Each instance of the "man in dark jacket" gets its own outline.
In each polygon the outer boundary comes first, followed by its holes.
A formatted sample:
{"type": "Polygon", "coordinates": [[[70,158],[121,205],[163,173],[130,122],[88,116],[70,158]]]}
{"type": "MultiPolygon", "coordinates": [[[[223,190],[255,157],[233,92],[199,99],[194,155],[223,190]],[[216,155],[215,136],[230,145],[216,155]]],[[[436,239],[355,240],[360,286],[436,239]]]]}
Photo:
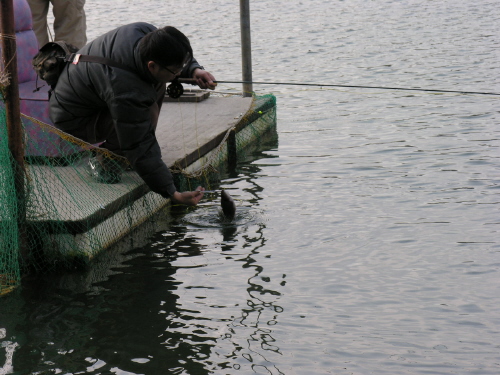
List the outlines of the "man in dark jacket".
{"type": "MultiPolygon", "coordinates": [[[[191,46],[187,37],[175,28],[169,26],[159,29],[150,24],[141,22],[122,26],[101,36],[77,52],[82,55],[98,56],[109,59],[113,64],[95,62],[75,61],[65,67],[60,76],[50,99],[50,116],[55,126],[72,135],[91,143],[104,142],[100,146],[126,158],[151,190],[182,204],[196,205],[203,196],[202,187],[193,192],[177,192],[171,174],[161,157],[161,151],[155,135],[156,126],[167,83],[178,77],[195,78],[199,87],[214,89],[216,85],[213,75],[203,69],[193,57],[191,46]]],[[[98,160],[91,160],[90,165],[98,177],[106,174],[106,165],[98,160]]],[[[101,182],[114,183],[120,179],[101,178],[101,182]]]]}

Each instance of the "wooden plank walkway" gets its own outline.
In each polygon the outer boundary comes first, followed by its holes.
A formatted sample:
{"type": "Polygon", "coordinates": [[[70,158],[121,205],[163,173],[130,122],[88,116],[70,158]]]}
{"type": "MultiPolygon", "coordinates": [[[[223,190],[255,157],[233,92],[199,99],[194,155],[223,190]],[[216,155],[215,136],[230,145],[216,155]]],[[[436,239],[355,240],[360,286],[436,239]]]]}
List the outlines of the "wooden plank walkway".
{"type": "Polygon", "coordinates": [[[162,158],[167,165],[171,166],[177,161],[205,146],[218,136],[236,125],[240,120],[250,109],[252,102],[252,98],[246,97],[216,97],[212,96],[200,102],[165,102],[161,110],[156,135],[162,151],[162,158]]]}

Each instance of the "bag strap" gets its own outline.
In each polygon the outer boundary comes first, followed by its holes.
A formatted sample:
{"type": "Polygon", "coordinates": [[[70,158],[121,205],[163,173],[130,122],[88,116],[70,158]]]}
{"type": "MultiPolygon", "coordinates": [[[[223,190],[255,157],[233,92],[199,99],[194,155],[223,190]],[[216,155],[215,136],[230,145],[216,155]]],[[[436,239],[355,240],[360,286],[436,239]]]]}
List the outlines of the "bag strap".
{"type": "Polygon", "coordinates": [[[76,65],[81,61],[86,62],[90,62],[99,63],[105,65],[107,65],[121,69],[137,74],[137,72],[133,70],[129,67],[125,65],[105,57],[86,55],[73,53],[66,56],[65,61],[70,63],[76,65]]]}

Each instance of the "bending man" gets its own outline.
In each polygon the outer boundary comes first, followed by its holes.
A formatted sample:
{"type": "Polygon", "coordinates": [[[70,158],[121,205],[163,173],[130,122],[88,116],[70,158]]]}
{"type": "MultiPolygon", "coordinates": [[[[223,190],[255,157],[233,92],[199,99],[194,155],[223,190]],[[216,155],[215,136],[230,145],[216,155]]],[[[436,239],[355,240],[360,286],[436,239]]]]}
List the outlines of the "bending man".
{"type": "MultiPolygon", "coordinates": [[[[93,144],[105,141],[100,146],[125,157],[151,190],[182,204],[196,205],[203,196],[202,187],[193,192],[177,192],[171,173],[161,158],[161,151],[155,135],[156,127],[166,88],[166,84],[179,76],[195,78],[200,87],[214,89],[216,84],[213,75],[203,69],[193,57],[192,50],[188,38],[176,28],[169,26],[159,29],[150,24],[141,22],[122,26],[103,35],[87,45],[78,52],[83,55],[98,56],[106,58],[120,64],[121,68],[96,62],[87,62],[81,61],[76,64],[67,64],[60,76],[50,99],[50,113],[51,119],[56,127],[74,136],[93,144]]],[[[98,181],[106,183],[114,183],[119,181],[120,177],[113,173],[106,160],[90,159],[89,167],[98,181]]]]}

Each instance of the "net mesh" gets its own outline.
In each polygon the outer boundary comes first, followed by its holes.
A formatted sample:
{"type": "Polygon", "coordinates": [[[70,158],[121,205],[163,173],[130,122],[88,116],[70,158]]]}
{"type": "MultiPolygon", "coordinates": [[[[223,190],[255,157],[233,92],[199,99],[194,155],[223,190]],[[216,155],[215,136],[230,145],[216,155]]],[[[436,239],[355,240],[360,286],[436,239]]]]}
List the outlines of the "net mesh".
{"type": "MultiPolygon", "coordinates": [[[[31,150],[33,155],[43,155],[42,147],[47,147],[48,141],[58,156],[25,156],[24,198],[21,202],[16,192],[12,158],[7,143],[7,126],[4,110],[0,110],[0,297],[20,285],[22,276],[27,273],[38,272],[44,273],[87,263],[98,254],[155,214],[169,206],[170,201],[150,191],[136,172],[131,170],[126,159],[62,132],[52,126],[30,117],[21,115],[22,123],[30,122],[37,128],[36,132],[24,131],[25,149],[31,150]],[[25,217],[19,218],[17,212],[25,212],[25,217]]],[[[244,157],[276,127],[276,98],[272,95],[254,96],[250,110],[242,116],[236,125],[225,133],[220,142],[207,153],[195,157],[190,160],[180,160],[171,167],[178,191],[194,190],[199,184],[209,189],[216,188],[229,164],[244,157]]]]}

